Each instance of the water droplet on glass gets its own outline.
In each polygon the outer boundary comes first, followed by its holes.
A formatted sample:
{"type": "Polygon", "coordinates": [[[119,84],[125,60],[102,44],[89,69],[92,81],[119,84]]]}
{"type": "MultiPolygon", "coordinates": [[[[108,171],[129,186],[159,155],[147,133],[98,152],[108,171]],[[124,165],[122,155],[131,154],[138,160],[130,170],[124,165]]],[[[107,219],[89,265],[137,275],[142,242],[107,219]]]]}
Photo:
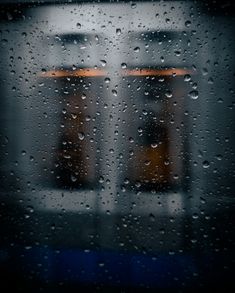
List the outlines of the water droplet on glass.
{"type": "Polygon", "coordinates": [[[100,64],[101,62],[102,67],[105,67],[107,63],[105,60],[100,60],[100,64]]]}
{"type": "Polygon", "coordinates": [[[198,217],[199,217],[197,213],[194,213],[192,217],[194,219],[198,219],[198,217]]]}
{"type": "Polygon", "coordinates": [[[79,132],[78,134],[78,138],[81,140],[84,140],[85,136],[83,132],[79,132]]]}
{"type": "Polygon", "coordinates": [[[8,11],[7,13],[7,18],[9,21],[13,20],[13,18],[12,13],[11,15],[8,11]]]}
{"type": "Polygon", "coordinates": [[[149,160],[147,160],[143,163],[147,166],[149,166],[151,163],[151,161],[149,160]]]}
{"type": "Polygon", "coordinates": [[[209,168],[210,164],[206,159],[204,162],[203,160],[203,168],[209,168]]]}
{"type": "Polygon", "coordinates": [[[194,90],[190,92],[189,93],[189,97],[194,100],[198,99],[198,91],[194,90]]]}
{"type": "Polygon", "coordinates": [[[135,47],[134,50],[134,52],[138,53],[140,50],[140,48],[139,47],[135,47]]]}
{"type": "Polygon", "coordinates": [[[185,26],[188,27],[190,27],[191,23],[192,22],[188,20],[188,21],[185,22],[185,26]]]}
{"type": "Polygon", "coordinates": [[[151,146],[153,148],[157,148],[158,146],[158,144],[156,143],[152,143],[151,146]]]}
{"type": "Polygon", "coordinates": [[[211,76],[208,80],[208,84],[213,84],[214,82],[213,78],[211,76]]]}
{"type": "Polygon", "coordinates": [[[178,50],[174,51],[174,52],[177,57],[181,55],[181,52],[178,50]]]}
{"type": "Polygon", "coordinates": [[[116,29],[116,34],[119,35],[121,34],[121,29],[119,28],[116,29]]]}
{"type": "Polygon", "coordinates": [[[8,40],[6,39],[2,39],[1,42],[4,46],[5,45],[8,43],[8,40]]]}
{"type": "Polygon", "coordinates": [[[216,156],[217,160],[222,160],[223,156],[219,154],[216,156]]]}
{"type": "Polygon", "coordinates": [[[132,9],[135,9],[137,7],[136,3],[132,3],[131,6],[132,9]]]}
{"type": "Polygon", "coordinates": [[[86,99],[86,95],[84,93],[81,95],[81,99],[84,100],[86,99]]]}
{"type": "Polygon", "coordinates": [[[70,177],[72,182],[76,182],[77,180],[77,179],[74,175],[70,175],[72,176],[70,177]]]}
{"type": "Polygon", "coordinates": [[[202,72],[203,76],[206,76],[208,73],[208,69],[206,68],[202,68],[202,72]]]}
{"type": "Polygon", "coordinates": [[[116,96],[117,96],[117,91],[113,89],[112,92],[113,95],[116,96]]]}
{"type": "Polygon", "coordinates": [[[155,217],[151,212],[149,215],[150,221],[154,222],[155,221],[155,217]]]}
{"type": "Polygon", "coordinates": [[[191,80],[191,76],[188,74],[187,73],[184,77],[184,81],[187,82],[191,80]]]}
{"type": "Polygon", "coordinates": [[[171,91],[167,91],[165,94],[166,97],[171,98],[173,95],[171,91]]]}

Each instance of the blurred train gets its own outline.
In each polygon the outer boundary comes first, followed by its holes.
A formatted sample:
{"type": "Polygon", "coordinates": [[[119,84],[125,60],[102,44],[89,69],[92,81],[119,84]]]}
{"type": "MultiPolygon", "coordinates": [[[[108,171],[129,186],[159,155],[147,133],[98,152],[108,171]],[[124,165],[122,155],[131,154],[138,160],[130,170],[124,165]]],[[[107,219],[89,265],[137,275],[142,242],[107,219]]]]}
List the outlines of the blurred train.
{"type": "Polygon", "coordinates": [[[2,5],[0,30],[1,36],[1,72],[1,123],[0,127],[1,225],[0,270],[5,279],[14,279],[16,288],[52,292],[82,289],[105,292],[111,289],[121,293],[134,290],[189,290],[207,287],[230,287],[233,258],[231,247],[234,239],[234,232],[231,226],[234,203],[234,118],[234,42],[233,38],[234,6],[190,1],[174,1],[102,3],[47,1],[42,3],[13,1],[2,5]],[[215,280],[217,276],[221,277],[220,282],[215,280]]]}

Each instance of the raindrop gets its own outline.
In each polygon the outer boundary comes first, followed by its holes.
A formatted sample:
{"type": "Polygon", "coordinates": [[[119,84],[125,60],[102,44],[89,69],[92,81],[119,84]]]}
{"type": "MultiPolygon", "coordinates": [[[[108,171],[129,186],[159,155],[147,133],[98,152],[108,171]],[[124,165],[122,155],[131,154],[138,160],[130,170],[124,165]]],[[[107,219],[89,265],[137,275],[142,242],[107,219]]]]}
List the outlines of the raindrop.
{"type": "Polygon", "coordinates": [[[127,178],[124,179],[124,184],[126,184],[126,185],[130,183],[129,179],[127,178]]]}
{"type": "Polygon", "coordinates": [[[83,93],[81,96],[81,99],[84,100],[88,97],[83,93]]]}
{"type": "Polygon", "coordinates": [[[223,156],[219,154],[216,156],[217,160],[220,160],[218,161],[222,160],[223,156]]]}
{"type": "Polygon", "coordinates": [[[78,137],[81,141],[84,140],[85,136],[83,132],[79,132],[78,135],[78,137]]]}
{"type": "Polygon", "coordinates": [[[140,49],[139,47],[135,47],[134,50],[135,53],[137,53],[141,50],[140,49]]]}
{"type": "Polygon", "coordinates": [[[116,29],[116,34],[119,36],[121,33],[121,29],[119,28],[116,29]]]}
{"type": "Polygon", "coordinates": [[[203,168],[206,168],[204,169],[209,168],[210,164],[206,159],[204,162],[203,160],[203,168]]]}
{"type": "Polygon", "coordinates": [[[173,96],[172,92],[168,90],[165,94],[165,95],[167,98],[171,98],[173,96]]]}
{"type": "Polygon", "coordinates": [[[25,250],[29,250],[32,249],[32,246],[25,246],[25,248],[24,246],[25,250]]]}
{"type": "Polygon", "coordinates": [[[149,160],[147,160],[143,163],[147,166],[149,166],[151,163],[151,161],[149,160]]]}
{"type": "Polygon", "coordinates": [[[1,42],[3,45],[7,44],[8,42],[8,40],[6,39],[2,39],[1,42]]]}
{"type": "Polygon", "coordinates": [[[155,221],[155,217],[151,212],[149,215],[150,221],[154,222],[155,221]]]}
{"type": "Polygon", "coordinates": [[[208,80],[208,84],[213,84],[214,82],[213,78],[211,76],[208,80]]]}
{"type": "Polygon", "coordinates": [[[178,50],[174,51],[174,52],[177,57],[181,55],[181,52],[178,50]]]}
{"type": "Polygon", "coordinates": [[[34,213],[34,209],[33,206],[28,206],[26,207],[28,212],[30,213],[34,213]]]}
{"type": "Polygon", "coordinates": [[[70,177],[72,182],[76,182],[77,180],[77,179],[74,175],[70,175],[72,176],[70,177]]]}
{"type": "Polygon", "coordinates": [[[77,118],[77,114],[71,113],[72,118],[75,119],[77,118]]]}
{"type": "Polygon", "coordinates": [[[202,68],[202,72],[203,76],[207,75],[208,73],[208,69],[206,68],[202,68]]]}
{"type": "Polygon", "coordinates": [[[170,164],[169,160],[165,160],[164,163],[164,165],[168,166],[170,164]]]}
{"type": "Polygon", "coordinates": [[[192,22],[188,20],[188,21],[185,22],[185,26],[188,27],[190,27],[191,23],[192,22]]]}
{"type": "Polygon", "coordinates": [[[137,7],[136,3],[132,3],[131,6],[132,9],[135,9],[137,7]]]}
{"type": "Polygon", "coordinates": [[[117,96],[117,91],[113,89],[112,92],[113,95],[116,96],[117,96]]]}
{"type": "Polygon", "coordinates": [[[188,74],[187,73],[184,77],[184,81],[187,82],[189,82],[191,80],[191,76],[188,74]]]}
{"type": "Polygon", "coordinates": [[[198,91],[194,90],[190,92],[189,93],[189,97],[194,100],[198,99],[198,91]]]}
{"type": "Polygon", "coordinates": [[[13,20],[13,16],[8,12],[7,13],[7,18],[9,21],[13,20]]]}
{"type": "Polygon", "coordinates": [[[151,146],[153,148],[157,148],[158,146],[158,144],[156,143],[152,143],[151,146]]]}
{"type": "Polygon", "coordinates": [[[102,67],[105,67],[107,63],[105,60],[100,60],[100,64],[101,62],[102,67]]]}
{"type": "Polygon", "coordinates": [[[71,159],[71,156],[69,154],[65,154],[62,156],[66,159],[71,159]]]}
{"type": "Polygon", "coordinates": [[[192,217],[194,219],[198,219],[198,214],[196,213],[194,213],[192,217]]]}

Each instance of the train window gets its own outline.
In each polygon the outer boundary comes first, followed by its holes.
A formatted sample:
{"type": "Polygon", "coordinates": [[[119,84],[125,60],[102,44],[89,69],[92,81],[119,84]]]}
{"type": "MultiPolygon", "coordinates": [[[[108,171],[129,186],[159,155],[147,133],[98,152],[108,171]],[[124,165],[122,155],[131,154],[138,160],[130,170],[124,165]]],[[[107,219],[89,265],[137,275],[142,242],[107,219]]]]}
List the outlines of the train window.
{"type": "Polygon", "coordinates": [[[129,172],[131,179],[132,185],[154,190],[169,190],[175,187],[182,187],[183,181],[183,160],[182,160],[184,149],[185,139],[182,134],[182,127],[179,123],[186,123],[184,116],[183,118],[184,98],[187,91],[187,86],[183,81],[183,77],[190,72],[190,70],[177,68],[173,69],[163,68],[157,69],[148,69],[130,70],[130,76],[127,80],[128,84],[136,85],[132,91],[132,101],[135,106],[135,113],[128,116],[135,121],[130,124],[130,133],[135,133],[135,146],[129,150],[130,156],[129,162],[130,164],[129,172]],[[172,131],[172,125],[178,124],[177,132],[172,131]],[[176,107],[177,100],[181,105],[181,107],[176,107]]]}
{"type": "Polygon", "coordinates": [[[235,159],[234,124],[234,20],[235,10],[232,1],[149,1],[122,1],[2,0],[0,4],[0,113],[0,273],[2,277],[0,291],[25,292],[172,292],[211,291],[218,288],[222,291],[234,292],[233,276],[235,257],[234,248],[234,165],[235,159]]]}

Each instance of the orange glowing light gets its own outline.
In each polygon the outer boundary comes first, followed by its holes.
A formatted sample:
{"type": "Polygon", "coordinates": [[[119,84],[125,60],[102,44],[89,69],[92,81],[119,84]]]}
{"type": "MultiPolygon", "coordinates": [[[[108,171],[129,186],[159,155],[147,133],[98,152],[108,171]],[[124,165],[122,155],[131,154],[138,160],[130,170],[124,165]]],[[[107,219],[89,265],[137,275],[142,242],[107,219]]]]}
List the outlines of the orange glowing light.
{"type": "Polygon", "coordinates": [[[180,76],[191,73],[190,70],[186,69],[176,68],[172,68],[168,69],[135,69],[125,70],[123,75],[128,76],[174,76],[172,75],[180,76]]]}
{"type": "MultiPolygon", "coordinates": [[[[39,77],[59,78],[62,77],[100,77],[107,76],[108,72],[102,69],[86,68],[85,69],[67,70],[50,70],[39,74],[39,77]]],[[[122,70],[119,75],[126,76],[182,76],[186,74],[190,74],[192,72],[188,69],[176,68],[170,68],[166,69],[132,69],[122,70]]]]}
{"type": "Polygon", "coordinates": [[[101,69],[87,68],[86,69],[68,70],[51,70],[46,72],[40,73],[39,77],[56,77],[54,78],[63,77],[92,77],[105,76],[107,75],[105,71],[101,69]]]}

